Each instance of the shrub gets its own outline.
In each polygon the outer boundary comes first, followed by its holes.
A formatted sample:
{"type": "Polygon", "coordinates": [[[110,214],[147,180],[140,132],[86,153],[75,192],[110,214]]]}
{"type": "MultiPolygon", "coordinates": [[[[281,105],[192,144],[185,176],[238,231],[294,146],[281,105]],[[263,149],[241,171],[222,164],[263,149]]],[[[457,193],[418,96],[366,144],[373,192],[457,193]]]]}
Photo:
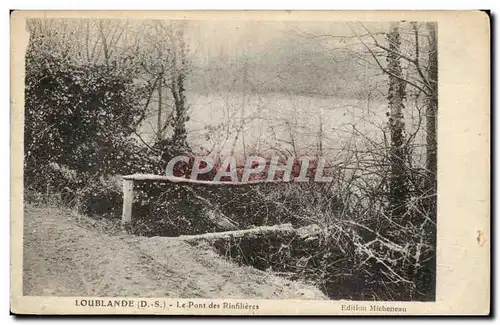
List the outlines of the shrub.
{"type": "Polygon", "coordinates": [[[25,184],[43,185],[53,177],[40,172],[51,163],[63,166],[79,174],[87,172],[98,175],[112,175],[133,170],[131,163],[137,154],[137,147],[130,136],[144,116],[145,107],[140,104],[145,95],[143,87],[134,84],[133,79],[136,72],[132,66],[118,69],[109,66],[73,62],[69,56],[53,47],[42,39],[31,40],[26,54],[25,123],[24,141],[25,145],[25,184]]]}

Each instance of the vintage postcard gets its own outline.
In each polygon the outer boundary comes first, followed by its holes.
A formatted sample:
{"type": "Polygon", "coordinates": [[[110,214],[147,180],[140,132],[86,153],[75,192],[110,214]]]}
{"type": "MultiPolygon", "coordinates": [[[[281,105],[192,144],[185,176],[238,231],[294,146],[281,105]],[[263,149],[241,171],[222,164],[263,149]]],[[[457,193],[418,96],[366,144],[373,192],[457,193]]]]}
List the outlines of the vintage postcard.
{"type": "Polygon", "coordinates": [[[18,314],[306,315],[488,315],[490,310],[490,25],[487,13],[475,11],[82,11],[14,11],[11,20],[11,312],[18,314]]]}

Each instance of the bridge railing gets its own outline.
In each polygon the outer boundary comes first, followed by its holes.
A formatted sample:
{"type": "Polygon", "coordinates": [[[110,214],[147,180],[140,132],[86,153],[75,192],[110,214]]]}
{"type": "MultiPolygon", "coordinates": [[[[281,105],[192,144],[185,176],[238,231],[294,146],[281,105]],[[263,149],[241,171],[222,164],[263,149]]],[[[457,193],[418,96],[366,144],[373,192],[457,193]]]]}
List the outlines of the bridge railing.
{"type": "Polygon", "coordinates": [[[132,208],[134,193],[134,181],[147,181],[168,182],[180,184],[202,185],[207,186],[241,186],[268,183],[289,183],[281,180],[256,180],[245,182],[215,181],[196,180],[185,178],[151,174],[134,174],[122,176],[123,182],[123,197],[122,220],[122,225],[129,224],[132,220],[132,208]]]}

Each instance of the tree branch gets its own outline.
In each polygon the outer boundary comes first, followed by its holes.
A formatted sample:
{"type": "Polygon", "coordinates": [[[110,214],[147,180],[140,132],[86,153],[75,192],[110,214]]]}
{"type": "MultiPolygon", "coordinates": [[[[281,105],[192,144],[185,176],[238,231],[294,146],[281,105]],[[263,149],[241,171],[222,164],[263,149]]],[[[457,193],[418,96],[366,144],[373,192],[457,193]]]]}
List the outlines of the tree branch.
{"type": "Polygon", "coordinates": [[[378,66],[382,71],[388,75],[398,79],[418,89],[427,95],[428,93],[427,91],[415,83],[413,82],[400,77],[390,72],[382,66],[380,62],[375,54],[371,48],[358,36],[357,35],[350,25],[348,25],[352,32],[356,35],[358,39],[369,52],[374,59],[378,66]]]}
{"type": "Polygon", "coordinates": [[[363,23],[364,28],[373,40],[375,45],[381,49],[394,54],[402,58],[415,65],[417,71],[425,87],[431,90],[431,88],[428,82],[421,69],[418,58],[419,58],[419,53],[418,30],[416,29],[416,25],[412,24],[415,32],[416,40],[416,59],[413,59],[402,53],[394,51],[379,43],[373,35],[367,28],[363,23]]]}

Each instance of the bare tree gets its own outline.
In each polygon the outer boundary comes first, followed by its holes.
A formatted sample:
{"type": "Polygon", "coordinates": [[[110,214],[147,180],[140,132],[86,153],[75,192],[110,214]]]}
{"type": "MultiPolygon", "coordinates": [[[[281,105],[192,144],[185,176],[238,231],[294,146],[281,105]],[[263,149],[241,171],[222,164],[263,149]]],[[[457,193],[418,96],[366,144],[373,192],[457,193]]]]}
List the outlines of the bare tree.
{"type": "Polygon", "coordinates": [[[391,212],[393,217],[399,218],[406,213],[406,204],[408,193],[406,168],[405,164],[406,160],[405,153],[405,127],[403,111],[404,107],[403,101],[406,95],[406,84],[402,77],[402,72],[399,53],[401,44],[398,23],[393,23],[387,36],[387,40],[389,51],[387,57],[389,80],[388,102],[389,106],[389,125],[391,137],[390,160],[391,169],[390,178],[390,189],[389,200],[391,212]]]}
{"type": "Polygon", "coordinates": [[[187,136],[186,123],[189,119],[188,112],[188,108],[186,103],[185,86],[185,80],[187,76],[188,61],[187,52],[187,45],[184,39],[184,32],[182,26],[175,31],[175,33],[170,33],[171,43],[173,46],[173,70],[171,74],[170,88],[174,101],[175,115],[171,121],[171,125],[173,129],[172,143],[180,149],[187,148],[187,136]]]}
{"type": "MultiPolygon", "coordinates": [[[[438,88],[438,76],[437,47],[436,24],[431,22],[426,23],[428,34],[428,40],[429,48],[428,57],[427,78],[429,82],[430,92],[427,98],[427,109],[426,113],[427,129],[427,152],[426,167],[429,173],[427,188],[431,193],[435,193],[437,184],[437,122],[438,88]]],[[[433,205],[435,210],[435,197],[433,197],[433,205]]]]}

